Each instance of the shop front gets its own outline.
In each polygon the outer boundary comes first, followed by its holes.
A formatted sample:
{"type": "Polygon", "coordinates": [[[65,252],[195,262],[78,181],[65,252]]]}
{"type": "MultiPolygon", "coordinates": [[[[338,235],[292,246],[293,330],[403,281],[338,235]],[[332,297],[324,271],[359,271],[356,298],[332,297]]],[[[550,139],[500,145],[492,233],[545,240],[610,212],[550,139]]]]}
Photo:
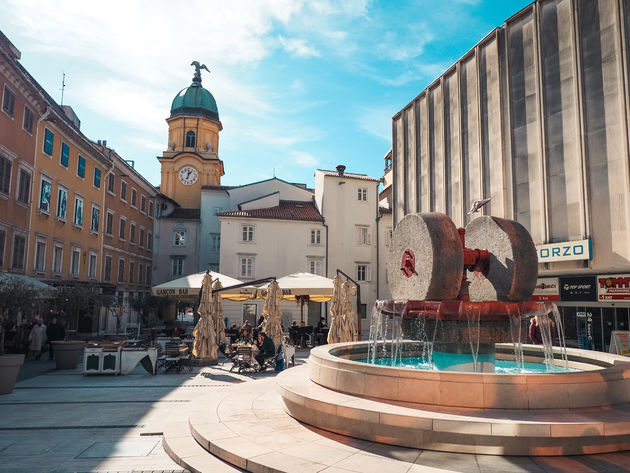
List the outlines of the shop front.
{"type": "Polygon", "coordinates": [[[538,278],[537,285],[532,300],[554,302],[558,307],[562,320],[567,346],[608,352],[613,331],[628,331],[630,326],[630,274],[603,274],[601,275],[567,276],[538,278]]]}

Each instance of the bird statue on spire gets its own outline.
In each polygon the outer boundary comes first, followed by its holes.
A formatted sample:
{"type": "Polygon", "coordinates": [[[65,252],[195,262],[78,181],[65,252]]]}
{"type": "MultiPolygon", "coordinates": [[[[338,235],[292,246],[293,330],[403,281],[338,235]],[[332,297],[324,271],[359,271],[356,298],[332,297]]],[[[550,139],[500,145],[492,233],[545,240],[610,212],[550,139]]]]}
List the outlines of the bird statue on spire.
{"type": "Polygon", "coordinates": [[[205,64],[200,64],[199,61],[192,61],[190,65],[195,67],[195,73],[193,79],[193,81],[201,82],[201,75],[200,73],[201,69],[204,69],[210,73],[210,71],[205,64]]]}

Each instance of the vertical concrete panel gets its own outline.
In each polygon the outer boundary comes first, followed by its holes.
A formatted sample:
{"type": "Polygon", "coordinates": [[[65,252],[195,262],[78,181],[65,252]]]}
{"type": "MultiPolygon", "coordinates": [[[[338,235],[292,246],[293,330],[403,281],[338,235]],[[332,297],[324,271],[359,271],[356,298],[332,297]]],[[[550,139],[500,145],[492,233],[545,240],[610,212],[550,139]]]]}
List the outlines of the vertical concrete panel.
{"type": "Polygon", "coordinates": [[[617,22],[617,2],[613,0],[581,0],[578,4],[582,68],[584,121],[589,190],[593,243],[594,265],[608,267],[619,266],[630,262],[630,241],[627,237],[628,225],[628,159],[625,144],[627,130],[624,126],[624,92],[620,64],[622,59],[621,42],[619,36],[620,26],[617,22]]]}
{"type": "Polygon", "coordinates": [[[445,135],[446,193],[447,213],[458,227],[463,225],[462,212],[461,177],[461,154],[460,131],[460,112],[458,74],[455,70],[445,77],[444,84],[445,135]]]}
{"type": "Polygon", "coordinates": [[[503,203],[505,196],[502,134],[501,105],[500,70],[497,39],[496,37],[481,45],[480,50],[479,79],[480,89],[480,108],[483,174],[483,196],[493,198],[484,208],[484,214],[505,217],[503,203]]]}
{"type": "Polygon", "coordinates": [[[446,212],[445,197],[445,159],[444,154],[443,91],[441,85],[438,85],[429,90],[430,110],[430,139],[431,145],[430,150],[431,166],[432,170],[431,177],[431,206],[430,211],[435,212],[446,212]]]}
{"type": "Polygon", "coordinates": [[[406,138],[406,142],[407,180],[406,191],[407,213],[413,213],[418,211],[417,204],[417,176],[416,135],[416,126],[415,107],[411,106],[405,110],[406,138]]]}
{"type": "Polygon", "coordinates": [[[419,170],[421,179],[420,182],[420,210],[423,212],[429,212],[431,208],[431,177],[432,173],[431,169],[430,148],[429,128],[430,124],[429,114],[429,100],[426,93],[418,98],[418,113],[419,133],[420,163],[419,170]]]}
{"type": "Polygon", "coordinates": [[[512,155],[515,219],[529,230],[535,243],[543,243],[545,236],[542,208],[544,187],[542,179],[541,158],[539,151],[540,140],[539,129],[539,116],[537,90],[537,73],[535,35],[536,35],[534,14],[531,8],[529,13],[523,15],[508,25],[508,59],[510,115],[512,127],[512,155]]]}
{"type": "MultiPolygon", "coordinates": [[[[465,212],[469,209],[472,202],[483,198],[481,187],[481,166],[479,148],[479,139],[480,133],[478,117],[478,86],[476,69],[477,65],[475,55],[468,58],[461,63],[460,94],[461,123],[462,137],[461,143],[462,149],[462,161],[464,181],[463,190],[463,203],[465,212]]],[[[465,224],[470,220],[470,216],[465,216],[465,224]]]]}
{"type": "Polygon", "coordinates": [[[582,199],[582,170],[577,122],[576,97],[575,90],[576,86],[572,18],[571,0],[554,0],[542,4],[541,13],[541,41],[545,127],[547,169],[548,205],[550,232],[549,237],[550,241],[566,241],[583,239],[585,234],[582,199]]]}
{"type": "Polygon", "coordinates": [[[405,216],[405,190],[407,185],[406,178],[404,156],[403,120],[403,115],[401,114],[394,119],[393,167],[394,171],[394,177],[396,184],[394,188],[395,197],[394,202],[395,220],[395,225],[405,216]]]}

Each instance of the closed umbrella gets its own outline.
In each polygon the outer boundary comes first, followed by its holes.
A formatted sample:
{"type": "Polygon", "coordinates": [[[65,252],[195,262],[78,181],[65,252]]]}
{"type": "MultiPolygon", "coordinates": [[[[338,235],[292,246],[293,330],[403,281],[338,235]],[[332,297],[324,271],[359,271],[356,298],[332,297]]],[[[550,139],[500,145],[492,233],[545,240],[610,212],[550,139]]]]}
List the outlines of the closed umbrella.
{"type": "Polygon", "coordinates": [[[346,281],[342,286],[342,328],[339,337],[341,342],[350,342],[355,340],[354,316],[355,316],[352,304],[352,299],[355,294],[356,296],[356,289],[350,282],[346,281]]]}
{"type": "Polygon", "coordinates": [[[221,292],[214,292],[223,288],[221,281],[217,279],[213,286],[212,300],[213,308],[212,315],[217,347],[226,343],[225,330],[226,329],[224,319],[223,297],[221,296],[221,292]]]}
{"type": "Polygon", "coordinates": [[[218,358],[217,349],[215,325],[213,321],[213,317],[214,305],[212,299],[212,276],[207,272],[202,281],[202,293],[198,311],[200,318],[193,332],[195,338],[193,350],[193,355],[198,358],[208,360],[212,363],[216,363],[218,358]]]}
{"type": "Polygon", "coordinates": [[[340,276],[336,276],[333,280],[333,297],[331,302],[330,313],[332,319],[327,339],[328,343],[336,343],[341,342],[340,335],[343,328],[343,322],[342,318],[343,306],[342,282],[340,276]]]}
{"type": "Polygon", "coordinates": [[[281,316],[280,303],[282,295],[277,281],[272,281],[267,288],[267,298],[262,313],[264,320],[261,328],[266,335],[272,338],[275,346],[277,347],[283,342],[284,334],[281,325],[281,316]]]}

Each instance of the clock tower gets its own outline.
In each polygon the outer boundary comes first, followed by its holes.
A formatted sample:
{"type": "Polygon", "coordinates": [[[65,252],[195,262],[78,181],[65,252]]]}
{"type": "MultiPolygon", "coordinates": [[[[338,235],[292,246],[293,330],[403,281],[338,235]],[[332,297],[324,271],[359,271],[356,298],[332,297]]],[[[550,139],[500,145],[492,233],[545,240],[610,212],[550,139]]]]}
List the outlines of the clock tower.
{"type": "Polygon", "coordinates": [[[219,135],[222,128],[215,99],[210,92],[201,86],[201,69],[209,70],[205,66],[194,60],[191,65],[195,66],[195,73],[191,85],[179,92],[173,100],[169,117],[167,121],[169,129],[168,147],[158,159],[161,164],[161,182],[160,191],[177,202],[184,208],[201,208],[201,186],[210,185],[218,186],[224,173],[223,162],[218,158],[219,135]]]}

